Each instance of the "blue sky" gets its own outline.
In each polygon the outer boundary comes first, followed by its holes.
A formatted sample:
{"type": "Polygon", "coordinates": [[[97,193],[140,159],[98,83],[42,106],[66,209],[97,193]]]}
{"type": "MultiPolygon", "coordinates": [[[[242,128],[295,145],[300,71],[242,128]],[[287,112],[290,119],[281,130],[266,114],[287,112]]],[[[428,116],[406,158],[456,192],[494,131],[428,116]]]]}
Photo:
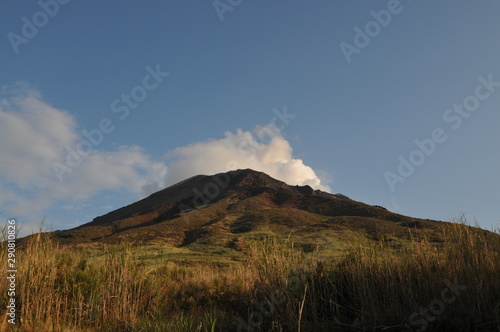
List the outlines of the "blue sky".
{"type": "Polygon", "coordinates": [[[500,219],[500,130],[500,48],[498,43],[500,4],[496,1],[469,2],[391,1],[213,1],[86,1],[48,0],[25,2],[10,0],[0,4],[0,209],[4,218],[17,218],[27,234],[45,215],[47,228],[62,229],[77,226],[191,175],[253,167],[293,184],[308,184],[410,216],[448,221],[465,212],[470,221],[476,219],[483,228],[498,227],[500,219]],[[72,167],[65,162],[70,150],[76,151],[79,143],[81,150],[72,167]],[[86,146],[84,131],[95,140],[86,146]],[[71,171],[56,174],[54,166],[71,171]]]}

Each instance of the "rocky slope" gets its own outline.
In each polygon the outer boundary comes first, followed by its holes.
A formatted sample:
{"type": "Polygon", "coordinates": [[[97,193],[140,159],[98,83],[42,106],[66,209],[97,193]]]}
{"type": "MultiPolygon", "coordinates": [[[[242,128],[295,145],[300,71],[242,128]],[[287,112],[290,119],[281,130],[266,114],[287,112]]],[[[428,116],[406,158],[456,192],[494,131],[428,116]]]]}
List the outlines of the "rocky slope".
{"type": "Polygon", "coordinates": [[[393,213],[382,207],[368,205],[339,194],[331,194],[313,189],[308,186],[290,186],[263,173],[247,169],[216,174],[212,176],[198,175],[185,180],[153,194],[148,197],[99,217],[88,223],[73,229],[53,232],[52,236],[63,244],[102,242],[116,243],[125,240],[147,244],[158,244],[172,246],[206,246],[238,249],[248,236],[272,234],[283,236],[292,236],[306,247],[325,244],[354,241],[358,239],[393,241],[420,234],[424,231],[432,239],[439,241],[436,231],[446,223],[436,221],[417,219],[393,213]]]}

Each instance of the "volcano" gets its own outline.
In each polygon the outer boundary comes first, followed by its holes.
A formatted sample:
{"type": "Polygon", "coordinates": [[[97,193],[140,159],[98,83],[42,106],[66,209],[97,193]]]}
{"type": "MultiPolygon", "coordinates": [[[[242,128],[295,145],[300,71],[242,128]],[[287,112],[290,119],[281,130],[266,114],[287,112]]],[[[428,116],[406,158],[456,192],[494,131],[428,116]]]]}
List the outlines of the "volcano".
{"type": "Polygon", "coordinates": [[[236,249],[249,236],[272,234],[283,236],[293,236],[304,248],[362,239],[378,241],[382,239],[389,240],[403,239],[422,232],[438,242],[437,231],[446,223],[409,217],[391,212],[381,206],[374,206],[353,200],[341,194],[332,194],[314,189],[309,186],[291,186],[264,173],[248,169],[210,175],[197,175],[166,188],[132,204],[110,212],[76,228],[52,233],[52,237],[62,244],[68,244],[98,242],[117,243],[125,240],[145,244],[159,244],[177,247],[208,245],[236,249]]]}

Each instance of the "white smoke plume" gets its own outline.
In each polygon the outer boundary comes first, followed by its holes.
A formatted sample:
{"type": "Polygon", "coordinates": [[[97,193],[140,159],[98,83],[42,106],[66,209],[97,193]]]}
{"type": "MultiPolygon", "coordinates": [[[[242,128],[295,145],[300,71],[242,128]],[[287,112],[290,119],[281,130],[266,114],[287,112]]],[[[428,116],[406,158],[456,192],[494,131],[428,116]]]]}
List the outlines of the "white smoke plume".
{"type": "Polygon", "coordinates": [[[173,183],[197,174],[212,174],[232,170],[249,168],[263,172],[277,179],[292,185],[308,185],[315,189],[330,191],[329,187],[321,183],[320,179],[312,168],[304,164],[302,160],[293,158],[292,149],[289,143],[274,125],[258,126],[253,131],[244,131],[238,128],[235,133],[227,131],[222,139],[215,139],[204,142],[200,142],[177,148],[166,155],[169,160],[168,182],[173,183]]]}
{"type": "Polygon", "coordinates": [[[191,176],[199,174],[209,175],[236,169],[251,168],[293,185],[309,185],[314,188],[329,191],[329,187],[323,184],[313,169],[305,165],[302,160],[293,158],[291,145],[274,125],[258,126],[252,131],[225,132],[224,138],[195,143],[177,148],[167,153],[165,161],[146,154],[140,146],[120,146],[110,152],[95,146],[91,153],[81,157],[81,162],[63,174],[63,182],[54,173],[54,162],[64,163],[68,156],[68,146],[75,150],[87,138],[79,128],[77,121],[71,113],[57,108],[44,101],[40,93],[24,82],[14,85],[0,87],[0,205],[5,217],[15,216],[19,218],[32,217],[36,229],[41,216],[46,215],[50,217],[51,211],[60,211],[63,207],[86,206],[97,203],[90,200],[104,192],[129,193],[141,198],[191,176]]]}

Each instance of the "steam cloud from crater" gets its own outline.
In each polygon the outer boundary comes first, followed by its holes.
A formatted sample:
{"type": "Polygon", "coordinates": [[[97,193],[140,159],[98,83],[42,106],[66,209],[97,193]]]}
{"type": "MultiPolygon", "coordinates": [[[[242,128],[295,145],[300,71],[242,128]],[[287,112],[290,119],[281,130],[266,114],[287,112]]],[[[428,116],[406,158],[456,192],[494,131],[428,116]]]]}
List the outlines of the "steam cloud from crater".
{"type": "Polygon", "coordinates": [[[169,169],[167,179],[167,183],[175,183],[193,175],[202,174],[213,174],[232,170],[249,168],[263,172],[275,178],[292,185],[308,185],[312,188],[330,192],[330,188],[322,183],[315,171],[301,160],[293,158],[293,150],[289,143],[274,125],[256,126],[252,131],[244,131],[238,128],[235,133],[228,131],[224,133],[224,138],[195,143],[177,148],[165,155],[169,161],[169,169]]]}
{"type": "MultiPolygon", "coordinates": [[[[236,132],[226,131],[223,138],[198,142],[173,149],[163,159],[149,155],[143,147],[137,146],[95,147],[90,155],[81,156],[82,162],[63,175],[63,181],[59,181],[52,166],[55,161],[64,162],[68,145],[73,148],[85,139],[77,120],[70,112],[55,107],[46,102],[40,93],[25,82],[19,82],[12,86],[0,86],[0,203],[6,215],[31,220],[23,236],[30,233],[29,227],[34,227],[43,216],[66,208],[71,211],[83,211],[83,207],[99,204],[96,197],[104,192],[136,195],[140,198],[197,174],[209,175],[232,170],[249,168],[264,172],[273,177],[292,185],[309,185],[314,188],[326,191],[331,191],[320,179],[315,171],[300,159],[294,158],[291,146],[275,125],[259,126],[248,132],[238,128],[236,132]]],[[[112,137],[104,137],[107,143],[112,137]]]]}

